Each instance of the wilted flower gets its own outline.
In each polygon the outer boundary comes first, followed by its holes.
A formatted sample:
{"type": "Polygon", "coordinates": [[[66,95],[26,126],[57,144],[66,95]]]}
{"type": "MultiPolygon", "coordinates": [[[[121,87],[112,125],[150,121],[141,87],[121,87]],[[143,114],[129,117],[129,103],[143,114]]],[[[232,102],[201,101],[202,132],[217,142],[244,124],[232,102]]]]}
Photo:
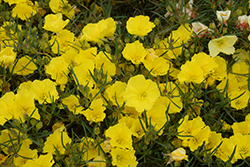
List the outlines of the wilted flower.
{"type": "Polygon", "coordinates": [[[206,34],[210,34],[208,33],[214,31],[212,30],[205,25],[199,22],[193,22],[192,25],[193,32],[199,36],[199,37],[206,34]]]}
{"type": "Polygon", "coordinates": [[[247,15],[243,15],[238,17],[238,21],[236,23],[237,29],[238,27],[241,31],[242,30],[247,27],[249,27],[248,21],[249,23],[248,19],[249,21],[249,17],[247,15]]]}
{"type": "MultiPolygon", "coordinates": [[[[192,18],[190,17],[195,17],[195,15],[193,11],[192,12],[193,8],[193,1],[191,0],[188,2],[188,7],[190,8],[187,8],[183,6],[178,3],[176,4],[175,13],[176,11],[178,15],[179,13],[178,17],[182,16],[180,15],[182,14],[186,14],[188,15],[188,19],[192,18]]],[[[167,8],[167,12],[168,11],[164,16],[164,17],[168,17],[170,14],[172,17],[173,13],[172,9],[169,5],[169,8],[167,8]]]]}

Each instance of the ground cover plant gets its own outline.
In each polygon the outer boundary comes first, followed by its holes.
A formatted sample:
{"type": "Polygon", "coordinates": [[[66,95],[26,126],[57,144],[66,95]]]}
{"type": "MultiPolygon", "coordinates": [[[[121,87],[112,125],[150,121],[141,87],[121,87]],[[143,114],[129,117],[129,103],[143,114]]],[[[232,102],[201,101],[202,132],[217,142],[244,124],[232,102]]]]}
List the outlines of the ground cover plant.
{"type": "Polygon", "coordinates": [[[248,0],[237,1],[227,0],[181,0],[177,1],[151,0],[98,1],[86,0],[47,0],[43,1],[17,0],[2,0],[0,7],[0,133],[0,166],[22,167],[45,166],[43,167],[74,166],[104,167],[109,166],[125,167],[142,166],[250,166],[250,143],[249,86],[250,13],[250,4],[248,0]]]}

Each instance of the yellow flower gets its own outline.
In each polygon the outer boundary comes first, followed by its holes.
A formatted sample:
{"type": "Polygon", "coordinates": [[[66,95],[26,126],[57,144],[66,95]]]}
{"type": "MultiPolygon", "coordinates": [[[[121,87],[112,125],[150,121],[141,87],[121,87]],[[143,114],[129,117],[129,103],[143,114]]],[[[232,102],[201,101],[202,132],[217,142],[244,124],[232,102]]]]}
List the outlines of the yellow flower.
{"type": "Polygon", "coordinates": [[[163,132],[164,128],[162,129],[161,128],[163,127],[167,121],[168,120],[170,120],[168,116],[165,112],[167,111],[167,107],[165,105],[161,104],[155,104],[151,109],[146,112],[146,113],[148,120],[146,121],[150,122],[151,120],[151,125],[154,127],[155,131],[158,131],[161,129],[162,130],[158,133],[158,135],[161,135],[163,132]]]}
{"type": "Polygon", "coordinates": [[[79,152],[83,155],[82,160],[87,161],[88,161],[96,157],[102,153],[101,151],[100,153],[100,146],[98,142],[92,138],[88,137],[84,137],[80,140],[82,141],[78,144],[77,145],[79,152]],[[83,153],[85,154],[82,154],[83,153]]]}
{"type": "Polygon", "coordinates": [[[184,118],[178,122],[181,124],[178,128],[178,138],[182,139],[183,141],[182,145],[185,147],[190,147],[190,150],[193,151],[203,144],[203,142],[208,142],[208,139],[210,136],[211,131],[209,126],[205,126],[204,122],[203,122],[201,117],[194,118],[194,119],[189,121],[188,119],[188,115],[187,114],[184,118]]]}
{"type": "Polygon", "coordinates": [[[111,150],[112,162],[113,165],[119,167],[136,167],[138,163],[136,160],[136,158],[134,154],[135,154],[135,150],[128,150],[119,148],[115,148],[111,150]]]}
{"type": "Polygon", "coordinates": [[[165,154],[163,155],[170,156],[170,159],[167,163],[167,165],[174,161],[180,161],[184,160],[188,161],[188,156],[186,154],[186,150],[181,147],[175,150],[169,154],[165,154]]]}
{"type": "Polygon", "coordinates": [[[123,93],[124,92],[126,87],[126,83],[120,81],[116,81],[114,84],[106,89],[106,94],[107,92],[108,97],[113,104],[114,105],[119,105],[120,107],[122,106],[124,102],[123,93]]]}
{"type": "Polygon", "coordinates": [[[194,54],[193,58],[192,56],[192,61],[196,62],[198,65],[199,66],[200,66],[203,71],[203,75],[206,76],[212,73],[218,66],[218,65],[213,58],[206,54],[207,53],[201,52],[197,54],[194,54]]]}
{"type": "Polygon", "coordinates": [[[160,56],[156,55],[156,53],[154,49],[152,48],[149,49],[145,49],[149,52],[148,53],[145,58],[145,60],[153,61],[160,56]]]}
{"type": "Polygon", "coordinates": [[[133,64],[140,64],[144,59],[147,55],[148,53],[146,49],[144,48],[143,44],[138,41],[140,40],[138,40],[133,43],[127,43],[123,51],[122,52],[123,57],[128,60],[131,60],[133,64]]]}
{"type": "Polygon", "coordinates": [[[84,40],[94,42],[99,44],[103,44],[104,37],[109,37],[113,36],[114,33],[116,29],[116,25],[115,21],[111,18],[107,18],[107,19],[99,21],[98,23],[90,23],[85,26],[82,31],[83,35],[82,34],[81,40],[84,40]]]}
{"type": "Polygon", "coordinates": [[[53,53],[58,54],[58,52],[61,53],[63,53],[72,48],[71,46],[74,41],[75,38],[74,33],[73,33],[68,30],[64,29],[65,30],[62,30],[55,35],[51,37],[51,40],[49,40],[50,45],[53,45],[52,48],[51,47],[53,53]]]}
{"type": "Polygon", "coordinates": [[[196,132],[201,130],[205,126],[204,122],[203,122],[201,117],[197,116],[199,117],[192,119],[194,120],[188,120],[189,116],[187,114],[186,116],[178,122],[181,124],[178,128],[178,132],[180,136],[177,137],[183,140],[187,140],[191,139],[194,133],[198,134],[196,132]]]}
{"type": "Polygon", "coordinates": [[[110,143],[111,146],[114,147],[118,147],[126,149],[133,149],[132,142],[132,131],[127,127],[125,122],[121,122],[113,126],[111,126],[107,129],[105,133],[107,138],[108,137],[111,138],[110,143]]]}
{"type": "MultiPolygon", "coordinates": [[[[222,143],[215,152],[214,155],[219,158],[223,161],[225,162],[228,161],[231,156],[233,152],[233,150],[235,146],[235,145],[232,140],[230,137],[230,139],[226,138],[221,138],[223,139],[219,142],[223,142],[222,143]]],[[[234,163],[236,160],[234,155],[231,161],[231,163],[234,163]]],[[[237,150],[237,147],[236,148],[237,150]]]]}
{"type": "Polygon", "coordinates": [[[123,96],[125,101],[126,101],[126,105],[130,107],[134,107],[138,112],[142,112],[145,110],[150,110],[157,99],[160,95],[160,93],[156,83],[149,79],[146,80],[143,75],[136,75],[138,76],[131,77],[129,80],[123,96]]]}
{"type": "Polygon", "coordinates": [[[100,51],[96,56],[94,60],[95,64],[95,68],[98,69],[98,70],[103,72],[103,74],[106,74],[110,76],[114,76],[116,73],[116,68],[115,64],[110,61],[111,60],[111,56],[110,54],[106,52],[100,51]]]}
{"type": "Polygon", "coordinates": [[[92,162],[88,162],[87,165],[89,167],[106,167],[106,165],[105,158],[102,156],[98,156],[94,158],[92,162]]]}
{"type": "Polygon", "coordinates": [[[50,153],[49,153],[45,155],[40,155],[39,158],[33,159],[34,160],[29,160],[21,167],[32,167],[36,166],[43,167],[52,167],[52,166],[54,163],[53,155],[50,153]]]}
{"type": "Polygon", "coordinates": [[[50,9],[51,7],[52,12],[57,13],[61,13],[68,17],[69,19],[73,19],[74,17],[74,11],[72,7],[68,2],[67,0],[50,0],[49,5],[50,9]]]}
{"type": "Polygon", "coordinates": [[[95,83],[95,82],[92,77],[90,73],[92,73],[93,75],[94,67],[95,65],[93,60],[87,59],[81,64],[82,65],[76,66],[74,67],[73,70],[74,75],[73,76],[76,84],[79,86],[81,85],[84,86],[89,85],[87,86],[92,87],[95,83]]]}
{"type": "Polygon", "coordinates": [[[69,21],[68,19],[64,21],[62,19],[62,14],[60,13],[56,14],[49,14],[45,16],[45,23],[43,27],[45,30],[55,32],[55,33],[59,32],[67,25],[69,21]]]}
{"type": "Polygon", "coordinates": [[[88,121],[93,122],[102,122],[106,116],[106,113],[105,115],[104,111],[106,108],[102,105],[104,104],[101,98],[97,98],[99,99],[94,99],[88,109],[84,111],[80,112],[81,113],[85,116],[88,121]]]}
{"type": "Polygon", "coordinates": [[[177,42],[177,43],[181,45],[182,44],[187,42],[191,37],[191,35],[193,32],[189,25],[190,24],[185,23],[187,24],[182,24],[178,29],[172,32],[172,39],[177,42]]]}
{"type": "Polygon", "coordinates": [[[239,88],[244,90],[248,90],[248,78],[247,76],[249,72],[249,66],[248,64],[244,62],[239,62],[241,63],[235,63],[232,67],[232,73],[234,73],[236,78],[237,79],[239,88]]]}
{"type": "MultiPolygon", "coordinates": [[[[28,160],[29,159],[37,158],[37,152],[39,152],[35,149],[31,150],[30,147],[30,146],[33,142],[29,139],[26,139],[20,142],[20,145],[21,143],[18,153],[19,156],[15,156],[14,159],[14,164],[17,166],[23,166],[28,160]]],[[[16,140],[11,140],[14,141],[16,140]]],[[[16,142],[15,144],[17,144],[16,142]]]]}
{"type": "Polygon", "coordinates": [[[79,101],[79,97],[75,97],[77,96],[71,94],[71,95],[67,97],[62,99],[62,104],[66,105],[71,112],[75,114],[76,114],[80,113],[83,109],[83,107],[81,107],[79,101]]]}
{"type": "Polygon", "coordinates": [[[237,40],[238,39],[236,35],[230,35],[226,36],[223,36],[219,38],[215,39],[211,39],[213,40],[209,41],[208,46],[211,58],[212,57],[213,57],[217,56],[220,52],[224,53],[228,55],[233,54],[235,52],[235,48],[233,46],[237,40]]]}
{"type": "Polygon", "coordinates": [[[183,65],[181,66],[181,70],[177,77],[179,79],[180,83],[187,82],[193,82],[199,84],[204,80],[204,76],[203,71],[201,68],[196,62],[192,61],[188,61],[183,65]]]}
{"type": "MultiPolygon", "coordinates": [[[[0,52],[3,48],[11,46],[15,46],[18,42],[18,38],[17,33],[14,32],[12,28],[15,24],[14,23],[5,21],[1,27],[0,25],[0,45],[1,47],[0,52]]],[[[19,25],[17,26],[18,30],[16,31],[20,32],[18,31],[22,32],[22,28],[21,25],[19,25]]]]}
{"type": "Polygon", "coordinates": [[[137,138],[141,139],[144,134],[145,136],[145,133],[142,127],[142,125],[145,129],[146,127],[146,126],[143,120],[139,120],[138,118],[133,118],[129,116],[124,116],[119,120],[119,124],[121,122],[125,122],[127,127],[131,130],[133,136],[137,137],[137,138]]]}
{"type": "Polygon", "coordinates": [[[210,138],[209,136],[208,141],[209,142],[205,143],[206,150],[209,150],[211,153],[215,148],[216,150],[216,148],[220,143],[222,139],[222,137],[221,133],[217,133],[214,131],[213,130],[210,134],[210,138]]]}
{"type": "Polygon", "coordinates": [[[19,86],[17,92],[17,93],[22,90],[24,89],[31,90],[32,84],[32,82],[30,81],[26,81],[28,82],[22,82],[19,86]]]}
{"type": "Polygon", "coordinates": [[[241,90],[238,92],[236,91],[232,93],[230,97],[231,101],[230,100],[231,106],[232,107],[236,109],[239,110],[243,109],[248,106],[249,103],[248,102],[250,94],[250,92],[247,90],[241,90]]]}
{"type": "Polygon", "coordinates": [[[171,36],[166,38],[165,38],[157,43],[156,42],[155,47],[158,49],[155,49],[155,54],[160,57],[163,57],[167,59],[175,59],[179,56],[181,55],[182,51],[182,46],[181,46],[182,44],[180,40],[176,41],[173,40],[171,36]]]}
{"type": "Polygon", "coordinates": [[[150,18],[148,16],[138,15],[140,16],[132,17],[131,17],[128,19],[126,27],[129,33],[133,35],[144,36],[148,34],[148,33],[152,31],[152,30],[155,26],[155,24],[154,23],[149,21],[150,18]]]}
{"type": "Polygon", "coordinates": [[[15,94],[12,92],[8,92],[4,94],[0,99],[0,125],[4,125],[4,123],[8,120],[12,119],[14,115],[14,111],[16,110],[15,98],[15,94]]]}
{"type": "Polygon", "coordinates": [[[109,37],[113,37],[114,33],[116,30],[116,23],[112,17],[109,17],[109,18],[102,20],[98,22],[99,27],[106,27],[106,29],[104,31],[104,37],[111,38],[109,37]]]}
{"type": "Polygon", "coordinates": [[[23,3],[27,0],[3,0],[7,3],[9,3],[9,5],[21,3],[23,3]]]}
{"type": "Polygon", "coordinates": [[[225,88],[226,90],[227,91],[229,96],[237,94],[239,95],[240,90],[239,87],[237,79],[235,74],[233,74],[229,73],[227,76],[227,78],[223,79],[222,82],[217,85],[217,89],[222,92],[225,88]]]}
{"type": "Polygon", "coordinates": [[[16,93],[15,103],[17,107],[15,111],[14,112],[14,118],[18,120],[20,120],[21,119],[24,123],[26,120],[27,116],[31,117],[30,116],[32,113],[32,117],[38,120],[40,120],[40,116],[36,107],[35,106],[34,99],[36,95],[33,91],[27,89],[23,89],[19,91],[18,91],[17,95],[16,93]]]}
{"type": "Polygon", "coordinates": [[[84,27],[82,31],[83,35],[82,34],[81,40],[84,40],[93,42],[103,44],[102,40],[104,39],[104,33],[103,29],[106,29],[106,27],[101,27],[96,23],[90,23],[88,24],[84,27]]]}
{"type": "Polygon", "coordinates": [[[241,122],[234,122],[232,126],[231,126],[233,130],[233,132],[234,134],[239,133],[241,133],[243,135],[248,135],[250,132],[250,126],[249,121],[245,121],[241,122]]]}
{"type": "Polygon", "coordinates": [[[146,58],[143,62],[143,63],[152,76],[159,76],[157,75],[161,76],[166,75],[169,69],[170,63],[170,62],[162,57],[158,57],[156,58],[152,61],[150,60],[146,60],[146,58]]]}
{"type": "Polygon", "coordinates": [[[235,134],[231,137],[230,138],[232,142],[236,145],[237,145],[236,150],[234,157],[237,159],[244,159],[250,156],[250,144],[249,139],[250,141],[250,136],[248,135],[242,135],[241,133],[237,133],[235,134]]]}
{"type": "Polygon", "coordinates": [[[33,61],[30,57],[26,56],[21,58],[20,58],[14,68],[13,73],[20,75],[24,75],[25,76],[30,74],[34,72],[34,70],[38,69],[37,68],[34,62],[35,62],[34,58],[33,61]]]}
{"type": "Polygon", "coordinates": [[[71,140],[66,132],[58,130],[55,131],[50,135],[49,136],[44,144],[43,150],[46,154],[46,152],[53,154],[57,154],[57,150],[60,154],[64,154],[66,150],[65,147],[66,145],[71,143],[71,140]]]}
{"type": "Polygon", "coordinates": [[[97,47],[91,47],[91,48],[84,50],[80,50],[78,54],[74,56],[74,62],[78,65],[83,64],[81,63],[85,64],[87,60],[85,59],[89,59],[94,61],[95,57],[97,54],[97,47]]]}
{"type": "Polygon", "coordinates": [[[36,2],[34,6],[33,2],[28,0],[28,1],[23,2],[21,3],[17,3],[13,10],[12,11],[12,16],[14,17],[18,16],[17,17],[23,20],[29,20],[29,19],[33,14],[33,16],[37,13],[38,7],[38,3],[36,2]]]}
{"type": "Polygon", "coordinates": [[[56,83],[48,79],[44,79],[43,81],[37,80],[33,81],[32,85],[32,89],[36,94],[35,98],[40,104],[45,103],[51,103],[57,99],[59,98],[58,93],[56,89],[56,83]]]}
{"type": "Polygon", "coordinates": [[[204,128],[193,132],[192,134],[193,138],[192,136],[187,142],[187,140],[183,142],[183,146],[188,146],[192,152],[196,150],[196,149],[204,143],[207,143],[210,136],[211,131],[209,126],[205,126],[204,128]]]}
{"type": "Polygon", "coordinates": [[[4,143],[0,145],[0,149],[7,155],[13,151],[13,147],[10,147],[14,145],[18,146],[18,142],[17,138],[22,139],[21,137],[23,134],[21,132],[15,129],[11,128],[12,129],[7,129],[1,130],[0,137],[0,143],[4,143]],[[18,136],[16,135],[20,132],[20,135],[18,136]],[[10,142],[11,141],[13,142],[10,142]]]}
{"type": "Polygon", "coordinates": [[[46,66],[45,65],[46,73],[49,74],[50,74],[52,79],[56,80],[56,83],[62,85],[67,83],[68,81],[68,72],[69,74],[68,64],[66,63],[64,58],[62,57],[55,57],[51,59],[50,63],[46,66]]]}
{"type": "Polygon", "coordinates": [[[182,102],[181,97],[180,95],[174,96],[169,95],[167,96],[161,96],[156,100],[155,105],[157,104],[161,104],[165,105],[166,109],[169,107],[168,114],[177,113],[181,111],[183,107],[183,103],[182,102]]]}
{"type": "Polygon", "coordinates": [[[250,64],[249,51],[247,51],[243,49],[237,49],[233,55],[233,59],[234,59],[238,62],[236,63],[244,62],[248,64],[250,64]]]}
{"type": "Polygon", "coordinates": [[[219,56],[213,58],[216,63],[217,65],[218,63],[218,66],[215,70],[211,75],[211,77],[218,80],[222,80],[227,77],[227,64],[225,60],[226,59],[224,59],[221,57],[217,57],[219,56]]]}
{"type": "Polygon", "coordinates": [[[78,52],[75,48],[71,47],[70,48],[63,53],[62,53],[61,57],[64,58],[65,62],[71,66],[73,67],[74,66],[78,64],[75,62],[75,58],[78,54],[78,52]]]}
{"type": "Polygon", "coordinates": [[[13,63],[15,59],[17,54],[15,54],[17,53],[13,51],[13,48],[9,47],[4,48],[2,51],[1,49],[0,56],[0,65],[4,65],[6,67],[12,64],[13,64],[13,63]]]}

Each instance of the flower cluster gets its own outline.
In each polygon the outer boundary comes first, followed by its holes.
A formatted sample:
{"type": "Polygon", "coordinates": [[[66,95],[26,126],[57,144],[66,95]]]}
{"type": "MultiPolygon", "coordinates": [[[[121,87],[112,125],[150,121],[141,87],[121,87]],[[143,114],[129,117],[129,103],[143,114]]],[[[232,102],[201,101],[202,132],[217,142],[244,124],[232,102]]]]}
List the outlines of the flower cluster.
{"type": "Polygon", "coordinates": [[[41,1],[19,0],[2,0],[0,4],[1,13],[0,22],[0,151],[0,166],[29,167],[36,165],[49,167],[54,166],[79,166],[98,167],[113,166],[122,167],[180,165],[188,166],[192,163],[202,166],[221,166],[249,164],[250,148],[250,126],[249,83],[250,75],[250,22],[248,2],[229,1],[197,2],[190,0],[187,4],[185,0],[173,1],[132,1],[128,3],[121,1],[81,1],[55,0],[41,1]]]}

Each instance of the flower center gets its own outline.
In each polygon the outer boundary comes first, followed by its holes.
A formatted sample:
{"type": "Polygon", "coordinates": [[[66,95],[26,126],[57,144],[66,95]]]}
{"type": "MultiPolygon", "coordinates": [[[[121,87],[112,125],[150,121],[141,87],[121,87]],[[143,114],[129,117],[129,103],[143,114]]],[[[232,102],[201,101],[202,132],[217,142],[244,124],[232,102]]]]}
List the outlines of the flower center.
{"type": "Polygon", "coordinates": [[[116,141],[117,143],[122,145],[124,143],[124,139],[120,137],[119,139],[118,137],[116,141]]]}
{"type": "Polygon", "coordinates": [[[147,95],[146,92],[140,92],[139,97],[141,100],[147,99],[146,98],[147,95]]]}
{"type": "Polygon", "coordinates": [[[248,153],[248,149],[245,147],[243,147],[239,149],[239,151],[242,155],[246,155],[248,153]]]}
{"type": "Polygon", "coordinates": [[[227,13],[222,13],[221,16],[224,17],[222,16],[227,16],[227,13]]]}
{"type": "Polygon", "coordinates": [[[122,162],[122,160],[124,157],[120,155],[118,155],[116,156],[117,162],[122,162]]]}
{"type": "Polygon", "coordinates": [[[220,49],[221,48],[225,45],[225,41],[222,39],[217,41],[217,45],[220,49]]]}

